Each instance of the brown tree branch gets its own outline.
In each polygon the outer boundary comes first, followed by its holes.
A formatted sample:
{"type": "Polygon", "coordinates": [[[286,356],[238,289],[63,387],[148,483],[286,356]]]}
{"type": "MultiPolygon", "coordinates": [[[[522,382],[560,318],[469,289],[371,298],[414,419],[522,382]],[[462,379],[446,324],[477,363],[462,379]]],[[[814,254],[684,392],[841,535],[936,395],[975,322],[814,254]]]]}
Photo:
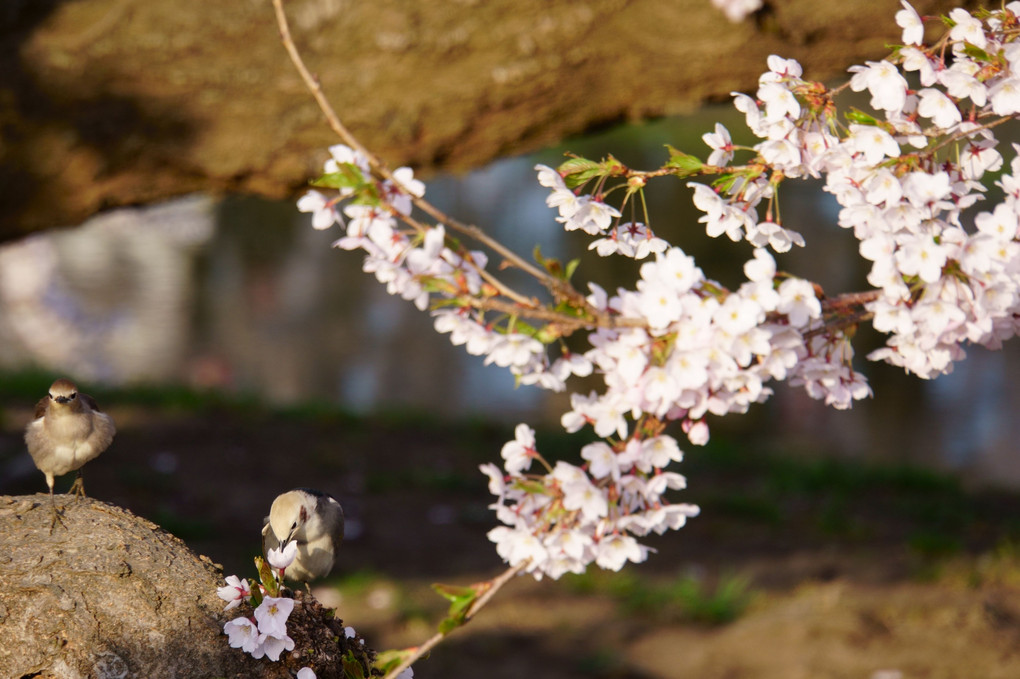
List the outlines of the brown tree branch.
{"type": "Polygon", "coordinates": [[[475,225],[465,224],[446,214],[424,199],[413,195],[395,179],[388,167],[374,154],[361,144],[342,122],[325,95],[317,78],[307,68],[293,40],[281,0],[273,0],[281,40],[290,58],[332,129],[344,142],[364,156],[372,169],[385,179],[390,181],[411,197],[413,204],[438,222],[488,247],[501,256],[510,264],[524,271],[538,280],[557,297],[587,306],[584,296],[566,282],[554,277],[528,262],[475,225]]]}

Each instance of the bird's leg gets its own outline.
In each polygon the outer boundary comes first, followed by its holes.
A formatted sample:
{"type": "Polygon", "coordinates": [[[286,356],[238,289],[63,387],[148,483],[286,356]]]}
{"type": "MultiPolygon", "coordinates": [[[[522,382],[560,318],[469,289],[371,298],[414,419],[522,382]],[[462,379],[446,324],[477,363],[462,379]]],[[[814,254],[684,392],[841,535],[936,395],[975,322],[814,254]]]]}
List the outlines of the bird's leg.
{"type": "Polygon", "coordinates": [[[55,498],[51,482],[50,487],[50,492],[52,516],[49,534],[52,535],[58,522],[66,531],[67,529],[60,516],[60,513],[57,508],[55,502],[55,498]]]}
{"type": "Polygon", "coordinates": [[[75,480],[72,485],[69,491],[69,494],[75,494],[79,497],[85,497],[83,482],[82,471],[79,469],[75,480]]]}

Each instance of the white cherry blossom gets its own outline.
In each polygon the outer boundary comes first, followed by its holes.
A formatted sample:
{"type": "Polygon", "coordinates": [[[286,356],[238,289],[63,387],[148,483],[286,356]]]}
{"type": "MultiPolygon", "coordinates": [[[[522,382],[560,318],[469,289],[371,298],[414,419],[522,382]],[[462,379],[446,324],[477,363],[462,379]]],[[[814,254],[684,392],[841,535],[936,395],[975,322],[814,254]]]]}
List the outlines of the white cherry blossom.
{"type": "Polygon", "coordinates": [[[909,45],[918,45],[922,43],[924,35],[924,28],[922,20],[910,4],[905,0],[901,0],[902,10],[898,11],[895,16],[896,24],[903,29],[902,39],[904,44],[909,45]]]}
{"type": "MultiPolygon", "coordinates": [[[[587,293],[557,290],[554,302],[569,308],[568,324],[542,323],[554,308],[499,296],[481,253],[466,253],[442,226],[420,226],[402,218],[425,189],[406,167],[392,174],[397,183],[372,178],[365,160],[348,148],[331,149],[330,169],[356,166],[384,199],[349,202],[341,209],[348,219],[336,247],[364,252],[362,267],[394,294],[432,312],[435,329],[469,353],[510,371],[522,388],[570,389],[576,377],[587,377],[585,393],[571,393],[560,423],[569,433],[591,428],[598,440],[579,447],[577,465],[559,460],[551,470],[536,448],[534,431],[523,423],[502,450],[503,467],[482,465],[500,525],[488,533],[501,557],[537,577],[556,577],[594,564],[614,570],[649,555],[637,537],[680,528],[698,509],[669,497],[683,492],[687,479],[673,469],[682,459],[679,444],[662,428],[673,426],[697,446],[709,441],[711,417],[745,412],[783,381],[838,409],[872,395],[866,378],[855,369],[851,327],[868,322],[886,337],[885,346],[867,355],[928,379],[948,371],[965,355],[966,342],[998,349],[1020,329],[1020,147],[999,149],[996,116],[1020,115],[1020,47],[1011,32],[1020,3],[974,15],[961,8],[950,11],[945,49],[924,45],[924,22],[906,1],[895,17],[904,45],[886,59],[851,67],[850,90],[869,93],[871,107],[846,121],[829,106],[836,92],[804,79],[799,62],[771,54],[753,97],[734,93],[734,103],[757,142],[738,149],[722,124],[702,136],[709,149],[707,180],[687,183],[707,236],[725,236],[744,251],[743,280],[730,289],[709,278],[689,255],[635,217],[621,224],[620,166],[590,182],[600,164],[567,163],[558,170],[537,164],[537,182],[548,190],[549,221],[588,239],[591,252],[643,260],[632,283],[610,289],[589,278],[587,293]],[[838,204],[837,224],[858,242],[850,250],[866,260],[869,289],[861,292],[854,317],[838,293],[824,298],[811,282],[780,271],[772,255],[806,244],[782,210],[785,181],[817,176],[838,204]],[[985,191],[991,172],[1004,197],[985,191]],[[974,48],[993,54],[995,69],[974,48]]],[[[334,224],[349,190],[341,188],[338,199],[310,192],[299,201],[318,229],[334,224]]],[[[635,173],[627,179],[628,211],[651,173],[635,173]]]]}
{"type": "Polygon", "coordinates": [[[251,595],[250,585],[246,579],[241,579],[234,575],[226,576],[226,585],[217,589],[217,596],[228,603],[224,610],[230,610],[238,606],[249,599],[251,595]]]}

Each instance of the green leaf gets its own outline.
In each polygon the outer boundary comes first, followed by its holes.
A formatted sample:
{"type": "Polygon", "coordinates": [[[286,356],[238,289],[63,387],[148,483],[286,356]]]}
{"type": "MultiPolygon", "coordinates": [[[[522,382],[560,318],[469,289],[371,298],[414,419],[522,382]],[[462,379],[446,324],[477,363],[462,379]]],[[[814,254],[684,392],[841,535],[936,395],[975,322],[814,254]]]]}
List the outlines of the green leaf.
{"type": "Polygon", "coordinates": [[[362,205],[366,205],[370,207],[381,207],[381,200],[374,184],[365,184],[358,191],[350,200],[351,204],[362,205]]]}
{"type": "Polygon", "coordinates": [[[593,178],[605,174],[602,165],[588,159],[575,156],[561,164],[557,169],[559,173],[563,178],[565,183],[568,188],[573,189],[581,186],[593,178]]]}
{"type": "Polygon", "coordinates": [[[378,670],[384,675],[400,664],[414,652],[410,649],[392,649],[377,653],[373,667],[378,670]]]}
{"type": "Polygon", "coordinates": [[[880,123],[874,117],[858,109],[854,108],[845,113],[845,116],[849,122],[867,125],[877,126],[880,123]]]}
{"type": "Polygon", "coordinates": [[[554,310],[558,313],[571,316],[578,318],[584,318],[587,316],[587,312],[583,309],[579,308],[569,301],[563,300],[554,307],[554,310]]]}
{"type": "Polygon", "coordinates": [[[451,602],[447,617],[439,623],[439,632],[444,636],[465,623],[467,613],[471,605],[477,598],[480,592],[476,587],[453,586],[436,583],[432,586],[439,594],[451,602]]]}
{"type": "Polygon", "coordinates": [[[993,57],[984,50],[968,42],[964,42],[964,50],[965,55],[977,61],[989,62],[993,61],[993,57]]]}
{"type": "Polygon", "coordinates": [[[464,586],[448,585],[440,583],[435,583],[431,586],[436,592],[448,600],[454,603],[466,597],[472,597],[476,596],[476,588],[469,586],[464,586]]]}
{"type": "Polygon", "coordinates": [[[463,297],[448,298],[450,299],[440,298],[431,300],[430,309],[439,309],[451,307],[456,308],[461,308],[470,306],[470,303],[467,298],[463,297]]]}
{"type": "Polygon", "coordinates": [[[682,152],[667,144],[666,147],[671,157],[664,167],[680,170],[677,176],[684,177],[700,173],[704,167],[704,163],[700,159],[695,156],[682,152]]]}
{"type": "Polygon", "coordinates": [[[570,159],[560,164],[556,171],[562,176],[597,170],[600,168],[600,164],[594,161],[578,156],[572,156],[570,159]]]}
{"type": "Polygon", "coordinates": [[[353,651],[348,650],[341,659],[342,666],[343,666],[345,679],[366,679],[365,669],[361,662],[355,658],[353,651]]]}
{"type": "Polygon", "coordinates": [[[258,570],[261,582],[265,588],[268,595],[274,597],[278,596],[279,592],[279,584],[277,580],[273,568],[261,557],[255,557],[255,565],[258,570]]]}
{"type": "Polygon", "coordinates": [[[537,263],[544,267],[545,267],[546,258],[544,258],[542,254],[540,245],[536,245],[533,251],[533,257],[537,263]]]}
{"type": "Polygon", "coordinates": [[[360,169],[356,165],[349,163],[343,163],[338,165],[338,171],[333,173],[326,174],[310,182],[313,186],[325,188],[339,189],[343,188],[356,189],[365,184],[365,178],[360,169]]]}
{"type": "Polygon", "coordinates": [[[463,625],[464,621],[463,617],[449,616],[440,621],[437,629],[439,633],[445,636],[457,628],[463,625]]]}
{"type": "Polygon", "coordinates": [[[612,157],[608,160],[604,160],[600,163],[588,159],[575,156],[560,165],[557,169],[568,189],[576,189],[595,177],[616,174],[622,166],[619,161],[612,157]]]}
{"type": "Polygon", "coordinates": [[[534,334],[534,338],[543,344],[547,345],[556,341],[562,336],[562,332],[550,325],[546,325],[541,328],[534,334]]]}
{"type": "Polygon", "coordinates": [[[517,479],[512,484],[512,488],[531,494],[548,494],[548,489],[540,482],[523,479],[517,479]]]}
{"type": "Polygon", "coordinates": [[[566,281],[570,280],[578,267],[580,263],[580,258],[575,258],[577,259],[570,260],[567,264],[564,271],[564,275],[563,279],[566,281]]]}
{"type": "Polygon", "coordinates": [[[540,246],[536,245],[533,251],[533,256],[536,262],[545,269],[551,275],[566,282],[570,279],[580,263],[580,259],[571,260],[565,267],[560,260],[556,258],[547,258],[542,255],[540,246]]]}
{"type": "Polygon", "coordinates": [[[596,162],[586,158],[574,156],[560,165],[557,169],[568,188],[574,189],[583,185],[595,177],[615,177],[624,175],[627,170],[626,166],[611,155],[600,162],[596,162]]]}
{"type": "Polygon", "coordinates": [[[741,178],[738,174],[732,173],[728,173],[719,176],[719,177],[712,181],[712,186],[719,191],[725,193],[730,191],[733,187],[741,178]]]}
{"type": "Polygon", "coordinates": [[[533,251],[533,256],[536,262],[544,268],[551,275],[557,278],[564,280],[564,269],[562,263],[557,258],[545,258],[541,252],[540,246],[536,245],[533,251]]]}
{"type": "Polygon", "coordinates": [[[438,277],[422,275],[418,281],[424,291],[431,293],[453,294],[457,292],[456,288],[448,281],[438,277]]]}
{"type": "Polygon", "coordinates": [[[601,166],[606,174],[610,176],[620,176],[626,173],[627,167],[621,162],[613,156],[609,155],[610,156],[602,161],[601,166]]]}
{"type": "Polygon", "coordinates": [[[535,337],[538,333],[538,329],[534,326],[522,320],[518,317],[514,316],[505,330],[506,333],[519,333],[531,337],[535,337]]]}

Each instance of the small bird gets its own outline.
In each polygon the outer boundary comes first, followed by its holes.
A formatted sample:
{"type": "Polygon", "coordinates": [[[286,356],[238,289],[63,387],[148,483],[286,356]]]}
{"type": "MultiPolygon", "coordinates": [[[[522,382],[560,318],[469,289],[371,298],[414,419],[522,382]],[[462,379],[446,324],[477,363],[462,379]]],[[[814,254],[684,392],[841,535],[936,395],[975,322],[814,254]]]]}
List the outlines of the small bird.
{"type": "Polygon", "coordinates": [[[94,399],[86,394],[79,393],[74,383],[62,378],[52,384],[47,395],[36,404],[34,419],[27,427],[25,435],[26,444],[37,468],[45,474],[54,514],[52,527],[59,519],[54,499],[54,477],[78,470],[78,476],[69,491],[84,497],[84,490],[81,467],[108,448],[116,432],[112,417],[100,411],[94,399]]]}
{"type": "Polygon", "coordinates": [[[344,532],[344,516],[340,503],[329,494],[306,488],[301,488],[286,492],[275,498],[262,530],[263,540],[263,552],[268,557],[269,549],[279,549],[293,540],[297,542],[297,554],[292,564],[284,570],[286,579],[308,583],[312,580],[326,576],[332,571],[344,532]]]}

